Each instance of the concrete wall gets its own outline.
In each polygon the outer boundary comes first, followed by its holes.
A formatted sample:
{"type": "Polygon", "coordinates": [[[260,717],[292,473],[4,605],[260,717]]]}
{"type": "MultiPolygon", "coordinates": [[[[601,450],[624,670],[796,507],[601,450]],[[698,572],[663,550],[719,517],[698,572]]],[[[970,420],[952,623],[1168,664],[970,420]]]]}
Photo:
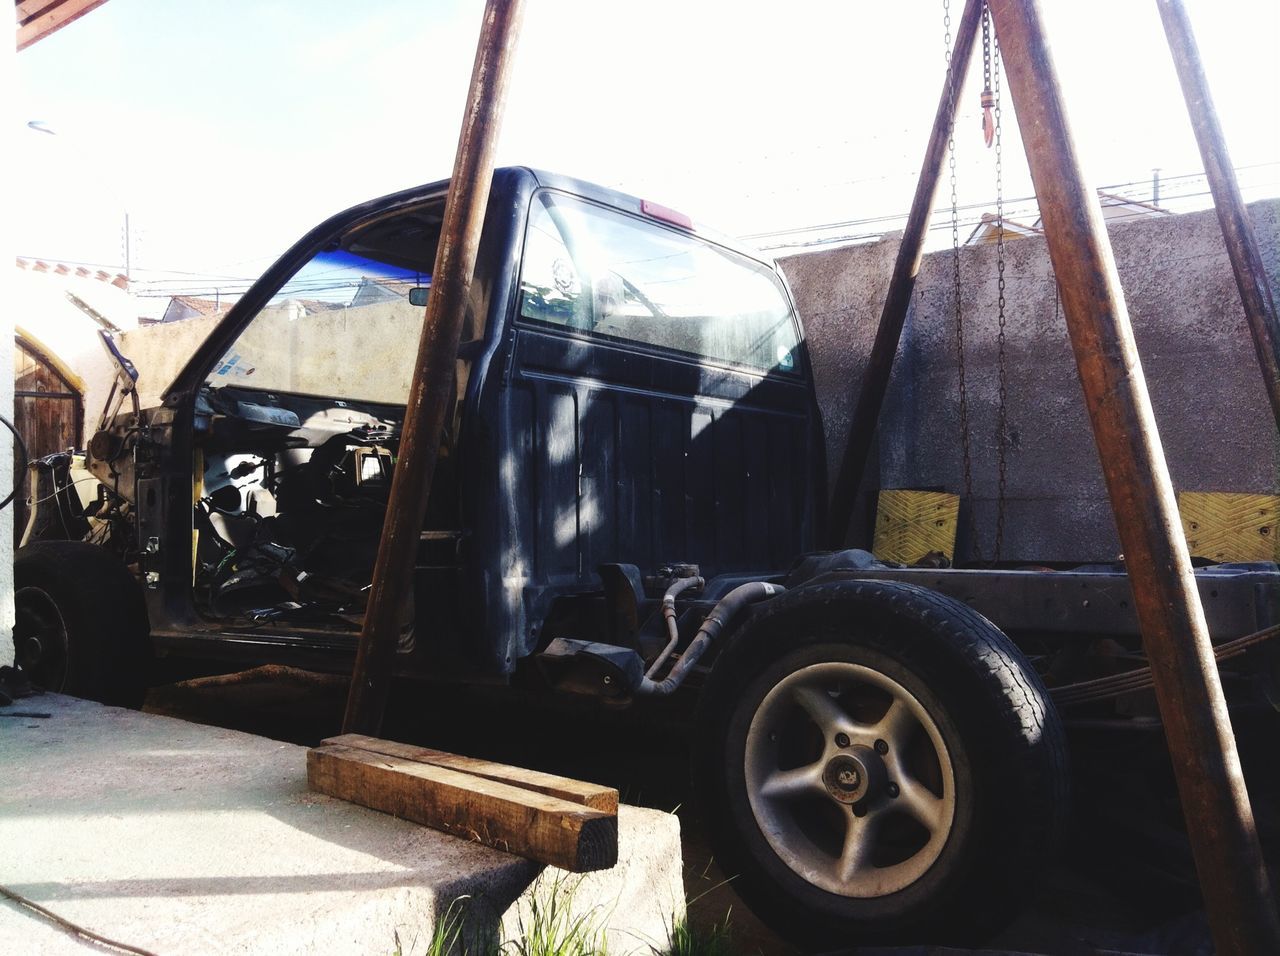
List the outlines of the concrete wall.
{"type": "MultiPolygon", "coordinates": [[[[250,324],[226,357],[239,356],[235,362],[223,365],[222,384],[403,404],[407,398],[424,310],[409,304],[407,298],[298,316],[288,303],[264,311],[250,324]]],[[[139,370],[139,394],[143,408],[158,405],[163,391],[221,319],[200,318],[135,328],[120,337],[120,348],[139,370]]]]}
{"type": "Polygon", "coordinates": [[[12,306],[11,316],[17,332],[72,373],[73,383],[83,394],[85,434],[81,438],[81,446],[92,437],[114,378],[114,368],[98,336],[102,326],[69,299],[68,294],[75,295],[118,328],[127,329],[136,324],[135,300],[125,291],[97,279],[13,269],[13,293],[4,300],[12,306]]]}
{"type": "Polygon", "coordinates": [[[117,342],[122,353],[129,358],[139,373],[137,386],[141,407],[146,408],[158,406],[163,392],[191,356],[220,320],[214,317],[200,317],[179,322],[140,326],[119,336],[117,342]]]}
{"type": "MultiPolygon", "coordinates": [[[[1110,235],[1175,489],[1276,493],[1278,442],[1215,214],[1211,211],[1111,224],[1110,235]]],[[[1006,243],[1008,433],[1006,525],[1003,558],[1030,561],[1112,560],[1120,551],[1064,322],[1057,310],[1053,272],[1043,238],[1026,238],[1006,243]]],[[[939,488],[964,495],[950,251],[927,255],[899,352],[878,439],[879,462],[873,462],[875,485],[887,488],[939,488]]],[[[843,448],[852,399],[870,348],[899,242],[891,240],[794,256],[782,261],[803,317],[816,370],[833,476],[843,448]]],[[[995,425],[997,415],[996,248],[976,245],[960,251],[972,461],[974,529],[982,555],[992,554],[997,492],[995,425]]],[[[1280,201],[1272,200],[1250,206],[1273,290],[1277,284],[1280,201]]],[[[974,555],[965,507],[962,511],[960,556],[974,555]]],[[[863,530],[875,497],[864,495],[863,530]]]]}
{"type": "MultiPolygon", "coordinates": [[[[0,665],[12,664],[13,659],[12,627],[13,623],[13,509],[11,505],[0,512],[0,665]]],[[[0,215],[0,302],[9,302],[15,283],[12,265],[16,255],[16,238],[8,216],[0,215]]],[[[0,155],[17,156],[13,141],[19,129],[15,95],[0,96],[0,155]]],[[[0,497],[14,487],[14,457],[12,435],[6,427],[0,430],[0,497]]],[[[14,315],[8,310],[0,311],[0,367],[11,369],[13,365],[14,315]]],[[[13,91],[15,87],[15,50],[6,46],[0,50],[0,89],[13,91]]],[[[12,377],[0,375],[0,412],[12,422],[14,409],[12,377]]],[[[7,209],[8,191],[19,188],[18,177],[8,176],[0,187],[0,209],[7,209]]]]}

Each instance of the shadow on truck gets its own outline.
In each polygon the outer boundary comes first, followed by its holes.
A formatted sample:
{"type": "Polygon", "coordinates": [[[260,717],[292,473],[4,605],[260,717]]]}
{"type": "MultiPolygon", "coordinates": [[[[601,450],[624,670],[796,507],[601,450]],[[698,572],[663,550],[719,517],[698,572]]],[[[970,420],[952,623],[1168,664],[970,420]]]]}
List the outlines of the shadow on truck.
{"type": "MultiPolygon", "coordinates": [[[[692,739],[693,779],[717,858],[751,908],[795,939],[813,943],[984,937],[1016,913],[1065,826],[1068,774],[1063,726],[1042,677],[1062,682],[1097,673],[1087,648],[1104,637],[1126,651],[1105,666],[1134,667],[1138,633],[1130,615],[1083,619],[1077,586],[1119,602],[1128,582],[1116,568],[1087,569],[1065,579],[1037,572],[920,570],[889,567],[865,552],[811,553],[825,512],[824,448],[809,359],[790,295],[777,268],[662,207],[558,176],[513,167],[495,173],[458,360],[455,391],[424,524],[395,667],[400,675],[576,699],[658,716],[661,697],[682,701],[692,739]]],[[[32,517],[32,536],[17,558],[17,661],[44,686],[119,703],[138,703],[157,662],[200,659],[225,668],[276,662],[335,672],[350,671],[380,534],[443,214],[445,183],[358,205],[312,230],[258,281],[186,363],[155,408],[139,407],[136,370],[117,352],[118,385],[89,448],[88,466],[102,485],[96,503],[81,509],[57,460],[37,466],[54,498],[32,517]]],[[[1228,594],[1215,635],[1238,636],[1270,621],[1275,569],[1247,568],[1214,584],[1228,594]]]]}

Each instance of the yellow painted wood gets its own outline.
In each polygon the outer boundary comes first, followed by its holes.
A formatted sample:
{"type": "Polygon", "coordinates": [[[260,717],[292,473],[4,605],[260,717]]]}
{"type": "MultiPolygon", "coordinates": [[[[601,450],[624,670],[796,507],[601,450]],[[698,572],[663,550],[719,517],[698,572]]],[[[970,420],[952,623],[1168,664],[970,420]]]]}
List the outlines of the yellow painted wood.
{"type": "Polygon", "coordinates": [[[959,510],[959,496],[947,493],[898,489],[884,489],[879,494],[873,548],[874,554],[880,559],[912,565],[930,552],[942,552],[950,561],[954,556],[959,510]]]}
{"type": "Polygon", "coordinates": [[[1222,492],[1179,492],[1178,503],[1185,535],[1191,555],[1221,562],[1266,562],[1280,560],[1280,551],[1277,540],[1280,536],[1280,496],[1222,492]]]}

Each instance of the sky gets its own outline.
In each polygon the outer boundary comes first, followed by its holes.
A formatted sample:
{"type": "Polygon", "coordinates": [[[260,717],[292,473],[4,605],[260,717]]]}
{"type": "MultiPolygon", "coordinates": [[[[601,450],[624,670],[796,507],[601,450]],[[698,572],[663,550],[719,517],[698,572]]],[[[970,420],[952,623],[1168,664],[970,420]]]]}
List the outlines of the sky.
{"type": "MultiPolygon", "coordinates": [[[[17,56],[16,167],[39,172],[50,188],[33,188],[31,176],[10,180],[8,204],[19,255],[123,270],[127,213],[130,263],[137,290],[154,295],[240,291],[310,226],[353,203],[449,175],[483,7],[482,0],[113,0],[17,56]]],[[[772,246],[823,237],[864,236],[897,227],[909,206],[945,72],[942,0],[881,3],[798,0],[788,4],[707,0],[528,0],[498,152],[498,163],[531,165],[587,179],[677,208],[724,233],[772,246]]],[[[1208,206],[1201,165],[1154,0],[1040,0],[1085,171],[1093,183],[1149,199],[1153,168],[1160,168],[1165,200],[1176,209],[1208,206]]],[[[1185,0],[1234,163],[1248,199],[1280,195],[1280,4],[1273,0],[1185,0]]],[[[980,55],[972,62],[956,128],[957,199],[973,220],[995,197],[994,153],[980,141],[980,55]]],[[[1026,214],[1032,191],[1007,89],[1003,96],[1003,191],[1013,218],[1026,214]]],[[[933,233],[932,243],[950,242],[948,229],[933,233]]],[[[939,202],[951,203],[945,180],[939,202]]]]}

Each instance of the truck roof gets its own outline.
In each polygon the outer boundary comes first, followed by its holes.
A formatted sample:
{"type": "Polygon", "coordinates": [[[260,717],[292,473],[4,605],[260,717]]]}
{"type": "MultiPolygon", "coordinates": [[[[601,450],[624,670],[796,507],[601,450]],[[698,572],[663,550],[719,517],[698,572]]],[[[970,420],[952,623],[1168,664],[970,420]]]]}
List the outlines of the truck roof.
{"type": "MultiPolygon", "coordinates": [[[[525,166],[508,166],[495,169],[495,177],[512,174],[532,179],[537,186],[560,190],[581,196],[669,226],[678,224],[653,214],[644,208],[646,201],[632,195],[567,175],[525,166]]],[[[691,231],[699,236],[747,257],[772,266],[776,265],[774,258],[749,245],[694,220],[691,231]]],[[[450,180],[446,179],[410,188],[363,203],[338,215],[345,217],[347,213],[369,206],[412,201],[440,193],[446,189],[450,180]]]]}

